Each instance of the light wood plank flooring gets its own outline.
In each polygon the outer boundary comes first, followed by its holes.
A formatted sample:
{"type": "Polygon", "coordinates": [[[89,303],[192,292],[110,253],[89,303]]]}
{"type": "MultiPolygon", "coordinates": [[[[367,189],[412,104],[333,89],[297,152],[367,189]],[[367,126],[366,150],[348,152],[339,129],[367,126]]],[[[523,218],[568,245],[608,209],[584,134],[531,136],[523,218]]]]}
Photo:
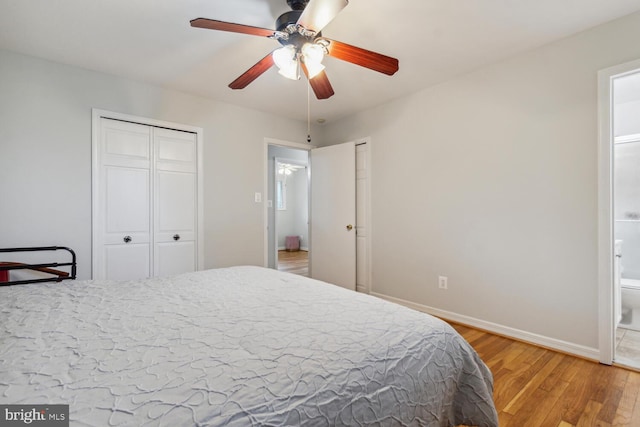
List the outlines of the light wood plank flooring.
{"type": "Polygon", "coordinates": [[[547,427],[598,426],[640,426],[640,373],[617,367],[607,366],[495,335],[464,326],[453,324],[454,328],[469,341],[494,374],[494,399],[499,415],[500,427],[543,426],[547,427]]]}
{"type": "Polygon", "coordinates": [[[278,253],[278,270],[300,275],[308,277],[308,251],[293,251],[289,252],[285,250],[280,250],[278,253]]]}
{"type": "Polygon", "coordinates": [[[631,367],[635,369],[640,369],[640,331],[631,330],[618,327],[616,333],[616,345],[615,358],[616,362],[622,365],[631,367]]]}

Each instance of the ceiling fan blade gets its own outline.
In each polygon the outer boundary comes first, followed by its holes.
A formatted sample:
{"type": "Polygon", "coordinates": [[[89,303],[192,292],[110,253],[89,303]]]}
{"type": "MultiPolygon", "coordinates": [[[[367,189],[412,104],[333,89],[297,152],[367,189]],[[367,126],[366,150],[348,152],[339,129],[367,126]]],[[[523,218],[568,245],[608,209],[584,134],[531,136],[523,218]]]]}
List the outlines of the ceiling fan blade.
{"type": "Polygon", "coordinates": [[[269,37],[274,35],[275,31],[269,29],[221,21],[204,18],[198,18],[190,21],[192,27],[223,31],[239,33],[260,36],[269,37]]]}
{"type": "Polygon", "coordinates": [[[270,53],[250,68],[244,73],[231,83],[228,85],[232,89],[243,89],[274,65],[272,53],[270,53]]]}
{"type": "Polygon", "coordinates": [[[317,33],[321,31],[328,23],[332,21],[343,8],[347,6],[349,0],[310,0],[303,11],[297,22],[297,24],[302,26],[317,33]]]}
{"type": "Polygon", "coordinates": [[[399,68],[399,62],[397,59],[371,51],[340,42],[328,39],[323,39],[330,42],[328,48],[328,55],[345,61],[389,75],[395,74],[399,68]]]}
{"type": "Polygon", "coordinates": [[[310,79],[306,65],[301,60],[300,64],[303,71],[309,80],[309,82],[317,98],[321,100],[323,99],[327,99],[334,95],[334,91],[324,70],[319,73],[314,77],[310,79]]]}

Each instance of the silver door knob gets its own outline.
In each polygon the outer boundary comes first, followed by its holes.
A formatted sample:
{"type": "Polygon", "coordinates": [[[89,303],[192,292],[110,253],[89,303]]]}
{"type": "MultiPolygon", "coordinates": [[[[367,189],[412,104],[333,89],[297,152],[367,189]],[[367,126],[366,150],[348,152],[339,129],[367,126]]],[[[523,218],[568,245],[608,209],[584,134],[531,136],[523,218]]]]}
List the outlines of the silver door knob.
{"type": "Polygon", "coordinates": [[[353,227],[351,224],[348,224],[346,227],[347,230],[350,231],[354,228],[353,227]]]}
{"type": "Polygon", "coordinates": [[[124,237],[123,240],[126,243],[128,243],[132,241],[132,240],[131,236],[128,235],[124,237]]]}
{"type": "Polygon", "coordinates": [[[180,235],[179,234],[175,234],[173,237],[174,241],[178,241],[180,239],[180,235]]]}

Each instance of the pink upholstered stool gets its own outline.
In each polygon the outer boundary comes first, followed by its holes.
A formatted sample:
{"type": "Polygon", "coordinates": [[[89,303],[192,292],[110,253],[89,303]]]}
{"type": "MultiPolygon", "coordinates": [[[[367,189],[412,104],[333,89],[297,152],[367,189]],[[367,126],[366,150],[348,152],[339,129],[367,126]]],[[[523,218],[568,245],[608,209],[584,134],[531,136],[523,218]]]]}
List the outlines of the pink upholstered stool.
{"type": "Polygon", "coordinates": [[[300,249],[300,240],[299,236],[286,236],[285,241],[285,249],[288,251],[299,251],[300,249]]]}

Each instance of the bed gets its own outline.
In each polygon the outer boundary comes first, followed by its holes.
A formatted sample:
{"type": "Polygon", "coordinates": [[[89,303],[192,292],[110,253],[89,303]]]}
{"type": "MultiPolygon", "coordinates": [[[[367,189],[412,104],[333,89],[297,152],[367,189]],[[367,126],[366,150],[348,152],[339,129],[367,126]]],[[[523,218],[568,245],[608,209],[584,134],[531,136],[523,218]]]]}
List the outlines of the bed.
{"type": "Polygon", "coordinates": [[[69,404],[71,426],[396,426],[450,426],[457,425],[498,426],[497,417],[492,400],[492,374],[465,340],[445,322],[398,305],[304,277],[259,267],[241,266],[138,281],[77,281],[0,286],[0,404],[69,404]]]}

